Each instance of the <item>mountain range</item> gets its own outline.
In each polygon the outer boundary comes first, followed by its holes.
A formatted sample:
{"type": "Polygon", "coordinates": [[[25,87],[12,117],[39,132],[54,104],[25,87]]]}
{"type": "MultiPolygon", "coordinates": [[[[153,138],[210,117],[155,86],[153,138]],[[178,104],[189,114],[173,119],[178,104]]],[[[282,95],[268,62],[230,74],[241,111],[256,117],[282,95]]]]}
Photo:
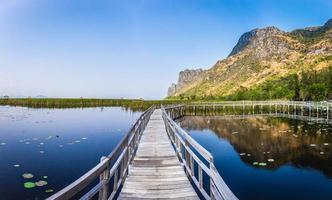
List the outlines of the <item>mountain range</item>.
{"type": "Polygon", "coordinates": [[[332,99],[332,18],[321,26],[304,28],[288,32],[283,31],[273,26],[259,29],[255,29],[245,33],[241,36],[227,58],[217,61],[215,65],[206,70],[200,69],[187,69],[179,73],[178,83],[170,85],[168,92],[168,99],[188,99],[192,100],[205,99],[237,100],[276,99],[315,100],[332,99]]]}

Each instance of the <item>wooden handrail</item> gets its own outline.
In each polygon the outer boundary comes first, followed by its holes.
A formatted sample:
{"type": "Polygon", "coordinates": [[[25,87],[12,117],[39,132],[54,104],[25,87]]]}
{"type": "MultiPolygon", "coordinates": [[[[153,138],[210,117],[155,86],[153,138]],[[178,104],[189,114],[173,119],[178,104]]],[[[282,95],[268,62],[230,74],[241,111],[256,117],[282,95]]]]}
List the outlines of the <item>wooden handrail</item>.
{"type": "Polygon", "coordinates": [[[179,158],[183,165],[186,171],[188,177],[189,177],[200,192],[203,197],[208,200],[212,199],[223,200],[239,200],[237,198],[226,184],[214,166],[213,157],[209,151],[208,151],[198,143],[184,130],[175,122],[173,120],[171,116],[178,118],[182,114],[182,110],[179,106],[173,107],[167,107],[166,109],[162,106],[161,106],[164,122],[165,122],[166,130],[179,158]],[[204,186],[203,176],[203,172],[209,177],[210,181],[210,188],[207,192],[204,186]],[[178,114],[172,114],[172,109],[180,109],[180,111],[175,112],[178,114]],[[197,163],[197,167],[198,175],[195,174],[195,163],[197,163]],[[201,160],[202,157],[205,161],[201,160]],[[197,156],[195,152],[197,152],[197,156]]]}
{"type": "Polygon", "coordinates": [[[96,179],[100,179],[99,183],[80,197],[80,199],[90,199],[94,197],[99,192],[99,200],[113,199],[118,192],[120,187],[123,183],[127,175],[128,171],[128,167],[137,149],[138,143],[141,136],[153,112],[154,108],[153,106],[141,114],[139,118],[131,128],[120,142],[107,157],[102,157],[101,162],[82,176],[69,185],[53,195],[46,200],[64,200],[69,199],[81,192],[84,192],[89,185],[93,183],[96,179]],[[113,190],[109,191],[110,181],[113,177],[113,190]],[[120,174],[120,177],[117,175],[120,174]]]}

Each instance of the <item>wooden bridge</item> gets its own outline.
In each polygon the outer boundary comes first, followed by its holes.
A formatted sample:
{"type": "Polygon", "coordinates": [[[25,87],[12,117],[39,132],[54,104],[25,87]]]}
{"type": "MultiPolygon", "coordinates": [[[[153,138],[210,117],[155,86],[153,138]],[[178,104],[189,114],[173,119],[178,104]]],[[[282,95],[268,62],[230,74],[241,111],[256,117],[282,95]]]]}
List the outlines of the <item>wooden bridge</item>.
{"type": "Polygon", "coordinates": [[[262,113],[271,114],[277,114],[292,115],[302,117],[317,118],[321,118],[327,120],[332,120],[332,114],[331,110],[332,106],[332,102],[318,102],[296,101],[226,101],[222,102],[203,102],[185,105],[182,109],[185,109],[185,115],[216,115],[234,113],[238,115],[241,114],[264,114],[262,113]]]}
{"type": "Polygon", "coordinates": [[[237,198],[228,187],[219,174],[214,165],[212,155],[192,138],[180,127],[172,120],[184,116],[184,111],[183,106],[177,106],[165,108],[161,107],[161,109],[154,109],[153,107],[144,112],[117,146],[108,157],[102,157],[100,163],[81,177],[60,191],[48,198],[48,200],[80,199],[84,200],[89,199],[98,199],[100,200],[113,199],[204,199],[237,200],[237,198]]]}

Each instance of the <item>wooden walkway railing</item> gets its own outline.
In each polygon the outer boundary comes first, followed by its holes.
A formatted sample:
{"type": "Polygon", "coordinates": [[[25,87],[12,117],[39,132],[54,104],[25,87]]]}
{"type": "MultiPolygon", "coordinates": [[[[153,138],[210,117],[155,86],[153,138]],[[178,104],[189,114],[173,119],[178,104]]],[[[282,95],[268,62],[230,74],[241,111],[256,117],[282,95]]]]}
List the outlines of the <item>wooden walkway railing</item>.
{"type": "Polygon", "coordinates": [[[192,138],[186,131],[181,128],[178,124],[174,122],[171,116],[175,119],[181,117],[184,113],[183,106],[172,106],[166,108],[162,107],[163,116],[165,123],[167,132],[175,149],[178,156],[180,160],[183,164],[185,169],[188,176],[192,181],[205,199],[232,200],[237,200],[237,198],[222,179],[214,165],[213,157],[210,152],[209,152],[192,138]],[[206,189],[205,185],[208,180],[210,188],[206,189]],[[176,111],[172,112],[174,108],[176,111]],[[206,178],[207,180],[203,180],[206,178]]]}
{"type": "Polygon", "coordinates": [[[293,113],[294,115],[298,115],[312,117],[317,117],[324,118],[328,120],[332,118],[332,102],[317,102],[295,101],[225,101],[221,102],[202,102],[190,104],[186,105],[184,109],[186,110],[185,114],[195,114],[201,112],[206,113],[218,111],[222,110],[226,108],[230,108],[230,107],[234,109],[238,108],[247,109],[251,109],[254,113],[257,108],[261,110],[265,109],[269,111],[269,113],[280,113],[287,114],[293,113]]]}
{"type": "Polygon", "coordinates": [[[111,153],[109,156],[101,158],[101,162],[85,174],[71,184],[66,187],[60,191],[46,199],[49,200],[65,200],[73,198],[74,199],[83,199],[81,200],[91,199],[98,195],[99,200],[113,199],[118,193],[120,187],[124,182],[128,172],[128,167],[130,162],[133,158],[136,150],[139,143],[139,140],[147,124],[154,109],[152,106],[151,108],[144,112],[121,141],[111,153]],[[90,185],[95,183],[99,178],[99,182],[93,186],[90,185]],[[82,193],[86,193],[82,196],[78,196],[82,193]]]}

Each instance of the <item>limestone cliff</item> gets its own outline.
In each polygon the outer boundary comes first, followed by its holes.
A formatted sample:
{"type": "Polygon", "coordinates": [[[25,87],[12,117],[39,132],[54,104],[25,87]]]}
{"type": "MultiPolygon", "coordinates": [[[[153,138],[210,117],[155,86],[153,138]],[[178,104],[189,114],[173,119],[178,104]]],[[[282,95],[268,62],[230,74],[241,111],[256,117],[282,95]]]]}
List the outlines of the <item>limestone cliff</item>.
{"type": "MultiPolygon", "coordinates": [[[[289,32],[282,31],[275,27],[269,27],[253,30],[243,34],[227,58],[216,62],[216,64],[209,69],[204,71],[195,71],[190,74],[190,70],[186,70],[179,75],[179,83],[171,86],[168,95],[172,98],[199,99],[220,99],[236,95],[240,92],[249,91],[272,81],[279,81],[292,75],[302,77],[300,72],[304,71],[315,70],[319,71],[332,66],[332,18],[322,26],[300,29],[289,32]]],[[[271,98],[289,98],[290,94],[278,95],[271,94],[271,98]]],[[[331,93],[331,89],[327,89],[326,93],[331,93]]],[[[279,87],[274,89],[282,90],[279,87]]],[[[332,87],[327,84],[327,87],[332,87]]]]}

